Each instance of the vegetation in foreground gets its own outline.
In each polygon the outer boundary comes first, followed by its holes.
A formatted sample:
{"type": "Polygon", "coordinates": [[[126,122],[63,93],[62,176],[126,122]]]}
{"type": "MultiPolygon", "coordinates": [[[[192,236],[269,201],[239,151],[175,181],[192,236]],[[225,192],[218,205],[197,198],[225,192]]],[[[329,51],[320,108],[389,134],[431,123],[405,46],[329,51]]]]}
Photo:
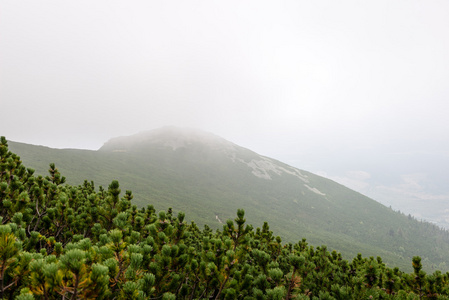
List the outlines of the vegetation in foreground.
{"type": "Polygon", "coordinates": [[[12,142],[8,142],[9,149],[20,156],[23,163],[28,167],[35,169],[35,175],[48,175],[48,162],[54,162],[62,174],[67,177],[66,183],[77,186],[83,183],[85,178],[95,182],[96,187],[102,186],[107,188],[112,179],[119,180],[120,186],[133,191],[133,202],[139,209],[152,203],[157,211],[171,207],[176,212],[183,211],[186,215],[185,220],[189,223],[193,220],[201,229],[206,224],[213,230],[222,229],[222,221],[234,218],[236,210],[242,208],[248,213],[244,216],[249,224],[260,225],[267,221],[272,231],[282,238],[283,243],[295,243],[305,237],[310,245],[326,245],[329,250],[336,250],[341,253],[343,258],[349,260],[361,253],[365,256],[381,256],[384,263],[390,267],[397,267],[406,272],[414,271],[410,263],[415,255],[422,258],[423,270],[429,273],[439,270],[445,272],[449,270],[449,231],[440,229],[436,225],[420,221],[396,211],[328,179],[292,167],[270,158],[265,157],[224,140],[201,140],[201,131],[198,135],[198,141],[190,143],[181,130],[171,133],[160,132],[154,137],[152,131],[148,134],[134,136],[141,142],[133,143],[125,137],[117,147],[106,143],[99,151],[68,149],[58,149],[12,142]],[[267,171],[271,179],[256,177],[248,162],[267,162],[266,158],[282,173],[267,171]],[[171,144],[182,141],[186,146],[174,150],[165,143],[171,144]],[[326,195],[317,194],[313,187],[326,195]],[[288,172],[301,175],[301,179],[288,172]]]}
{"type": "Polygon", "coordinates": [[[296,243],[282,244],[280,238],[274,236],[267,223],[257,229],[245,224],[244,210],[238,210],[236,219],[227,221],[222,230],[213,231],[206,225],[202,231],[194,223],[186,224],[182,211],[175,215],[171,209],[157,213],[152,206],[139,209],[131,201],[134,195],[128,190],[122,197],[118,182],[114,180],[105,191],[101,186],[97,191],[93,182],[86,181],[80,186],[67,185],[64,178],[51,163],[48,177],[34,176],[34,171],[22,165],[19,157],[8,150],[6,139],[2,137],[0,144],[0,291],[1,299],[262,299],[449,299],[449,273],[436,272],[428,275],[422,270],[420,257],[413,257],[413,273],[405,273],[397,268],[386,267],[381,258],[365,258],[359,255],[349,262],[335,251],[329,252],[325,246],[311,247],[304,239],[296,243]]]}

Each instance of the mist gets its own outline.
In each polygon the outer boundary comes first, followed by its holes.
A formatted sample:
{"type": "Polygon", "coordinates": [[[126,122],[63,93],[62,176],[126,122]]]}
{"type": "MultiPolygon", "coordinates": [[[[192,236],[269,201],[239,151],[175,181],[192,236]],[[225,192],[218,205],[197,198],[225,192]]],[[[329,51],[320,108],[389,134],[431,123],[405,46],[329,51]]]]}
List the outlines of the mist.
{"type": "Polygon", "coordinates": [[[98,149],[112,137],[127,135],[168,125],[197,128],[210,132],[262,154],[333,179],[396,209],[442,224],[447,221],[444,210],[449,208],[449,138],[448,134],[449,58],[449,4],[444,1],[377,1],[373,2],[343,1],[228,1],[224,2],[206,1],[75,1],[5,1],[0,4],[0,134],[11,140],[60,148],[98,149]]]}

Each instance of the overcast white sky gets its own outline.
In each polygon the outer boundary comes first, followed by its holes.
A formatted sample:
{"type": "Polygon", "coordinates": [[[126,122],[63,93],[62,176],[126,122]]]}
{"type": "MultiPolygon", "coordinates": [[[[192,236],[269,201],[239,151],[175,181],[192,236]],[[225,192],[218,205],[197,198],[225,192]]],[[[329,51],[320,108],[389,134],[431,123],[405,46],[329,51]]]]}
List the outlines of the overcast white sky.
{"type": "Polygon", "coordinates": [[[54,147],[97,149],[110,138],[168,125],[195,127],[217,134],[235,143],[302,168],[344,181],[356,179],[351,184],[368,184],[367,180],[391,170],[398,157],[401,162],[397,176],[423,174],[428,177],[436,167],[446,168],[449,157],[449,1],[376,1],[100,1],[2,1],[0,5],[0,134],[11,140],[54,147]],[[433,161],[433,167],[423,168],[422,154],[433,161]]]}

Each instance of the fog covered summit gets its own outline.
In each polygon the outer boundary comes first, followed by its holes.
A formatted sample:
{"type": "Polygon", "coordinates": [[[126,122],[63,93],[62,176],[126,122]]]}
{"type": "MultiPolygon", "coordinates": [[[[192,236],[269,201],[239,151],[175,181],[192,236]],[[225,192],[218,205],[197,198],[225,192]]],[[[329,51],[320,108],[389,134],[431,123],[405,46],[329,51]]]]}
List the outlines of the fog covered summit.
{"type": "Polygon", "coordinates": [[[200,144],[214,149],[231,148],[236,147],[236,145],[218,136],[208,132],[192,128],[183,128],[172,126],[167,126],[156,129],[141,132],[133,135],[117,137],[111,139],[102,146],[99,150],[116,151],[128,151],[138,149],[147,146],[155,146],[171,148],[172,150],[176,150],[180,148],[185,148],[189,145],[196,144],[200,144]]]}
{"type": "MultiPolygon", "coordinates": [[[[272,180],[273,176],[280,176],[286,174],[296,177],[301,180],[305,187],[322,196],[326,195],[317,189],[309,186],[308,176],[303,174],[299,169],[286,165],[280,162],[258,154],[250,150],[237,145],[225,139],[211,133],[200,130],[189,128],[181,128],[172,126],[168,126],[152,130],[141,132],[134,135],[113,138],[103,145],[100,151],[124,152],[132,151],[150,151],[155,148],[166,148],[175,151],[182,150],[204,155],[209,151],[219,153],[234,163],[240,163],[246,165],[254,176],[268,180],[272,180]]],[[[206,156],[210,157],[210,153],[206,156]]]]}

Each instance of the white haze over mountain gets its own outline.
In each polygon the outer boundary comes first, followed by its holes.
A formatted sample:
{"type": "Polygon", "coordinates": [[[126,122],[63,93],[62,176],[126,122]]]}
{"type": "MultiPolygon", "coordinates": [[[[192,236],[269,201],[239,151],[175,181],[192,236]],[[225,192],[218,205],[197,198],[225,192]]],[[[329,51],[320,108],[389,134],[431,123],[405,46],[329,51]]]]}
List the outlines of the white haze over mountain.
{"type": "Polygon", "coordinates": [[[449,2],[408,0],[390,1],[119,1],[25,1],[0,2],[0,134],[11,140],[54,147],[98,149],[108,139],[168,125],[201,128],[266,156],[275,158],[300,168],[327,176],[396,209],[428,219],[443,221],[449,209],[449,84],[449,2]]]}

